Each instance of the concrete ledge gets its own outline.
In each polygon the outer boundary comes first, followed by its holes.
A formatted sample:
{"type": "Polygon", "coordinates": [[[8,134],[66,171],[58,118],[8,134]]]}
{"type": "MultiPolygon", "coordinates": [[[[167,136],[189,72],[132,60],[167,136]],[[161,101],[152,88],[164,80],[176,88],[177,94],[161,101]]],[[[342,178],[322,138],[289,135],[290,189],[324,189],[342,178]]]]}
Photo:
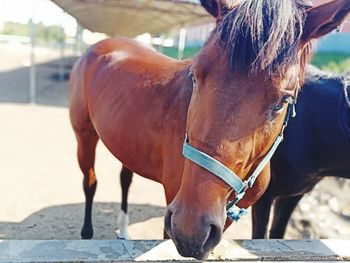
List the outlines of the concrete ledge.
{"type": "MultiPolygon", "coordinates": [[[[134,241],[112,240],[91,240],[87,241],[83,240],[25,240],[21,241],[15,240],[2,240],[0,243],[0,262],[139,262],[192,261],[193,259],[186,259],[179,256],[172,241],[134,241]]],[[[223,240],[218,246],[209,258],[210,261],[328,261],[345,261],[350,260],[350,240],[255,240],[235,241],[223,240]]]]}

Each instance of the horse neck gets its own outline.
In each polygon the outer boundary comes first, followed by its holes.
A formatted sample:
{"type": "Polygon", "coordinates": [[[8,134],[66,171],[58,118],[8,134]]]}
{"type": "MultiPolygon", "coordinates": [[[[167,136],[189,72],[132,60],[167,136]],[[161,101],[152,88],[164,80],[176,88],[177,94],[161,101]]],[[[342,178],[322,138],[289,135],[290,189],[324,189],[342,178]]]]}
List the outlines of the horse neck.
{"type": "Polygon", "coordinates": [[[300,96],[306,99],[301,99],[301,103],[303,103],[305,107],[309,108],[308,112],[314,116],[314,120],[313,125],[321,130],[325,125],[336,127],[337,118],[339,114],[339,106],[340,100],[343,94],[343,84],[340,78],[328,75],[314,75],[306,81],[300,96]]]}
{"type": "MultiPolygon", "coordinates": [[[[190,65],[191,61],[186,61],[184,66],[175,71],[172,79],[168,83],[165,90],[163,102],[163,110],[165,115],[169,117],[167,118],[175,121],[172,129],[178,130],[182,135],[185,134],[185,130],[187,118],[187,113],[192,94],[192,80],[189,74],[190,70],[190,65]]],[[[170,126],[172,122],[171,121],[170,126]]]]}

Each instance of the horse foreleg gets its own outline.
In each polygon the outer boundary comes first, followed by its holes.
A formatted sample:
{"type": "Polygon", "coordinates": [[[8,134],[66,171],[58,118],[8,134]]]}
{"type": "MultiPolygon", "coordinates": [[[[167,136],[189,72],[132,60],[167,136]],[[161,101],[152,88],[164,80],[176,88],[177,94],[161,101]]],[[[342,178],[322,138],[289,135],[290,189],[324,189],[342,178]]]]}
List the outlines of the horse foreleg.
{"type": "Polygon", "coordinates": [[[121,210],[118,216],[117,223],[117,229],[119,229],[119,231],[118,238],[123,239],[130,239],[128,232],[129,217],[128,216],[128,194],[131,183],[132,182],[133,172],[124,166],[123,165],[120,175],[120,182],[122,190],[122,197],[121,210]]]}
{"type": "Polygon", "coordinates": [[[262,239],[266,238],[267,228],[269,220],[270,212],[271,208],[274,198],[274,196],[271,189],[271,184],[263,195],[252,207],[252,230],[253,228],[252,237],[254,239],[262,239]]]}
{"type": "Polygon", "coordinates": [[[99,139],[96,132],[93,130],[80,130],[76,132],[78,144],[78,157],[79,165],[84,176],[83,181],[83,186],[85,197],[85,212],[84,223],[81,232],[81,237],[84,239],[91,239],[93,236],[93,231],[91,215],[92,209],[93,199],[97,186],[97,182],[94,169],[95,155],[95,151],[98,140],[99,139]]]}
{"type": "Polygon", "coordinates": [[[304,195],[299,195],[297,196],[292,196],[280,197],[276,200],[274,208],[274,212],[273,221],[270,232],[270,238],[276,239],[280,239],[284,237],[284,236],[289,219],[294,209],[303,196],[304,195]]]}

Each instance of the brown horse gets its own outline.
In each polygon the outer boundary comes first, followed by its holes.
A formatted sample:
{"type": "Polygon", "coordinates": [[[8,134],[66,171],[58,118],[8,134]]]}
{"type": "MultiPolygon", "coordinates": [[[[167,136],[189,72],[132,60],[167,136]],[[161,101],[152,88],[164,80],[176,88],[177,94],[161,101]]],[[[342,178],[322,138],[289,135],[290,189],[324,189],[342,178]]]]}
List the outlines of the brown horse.
{"type": "MultiPolygon", "coordinates": [[[[227,6],[223,1],[202,1],[202,5],[217,18],[218,24],[199,55],[192,60],[178,61],[166,57],[125,38],[108,39],[94,45],[76,64],[72,72],[70,82],[70,117],[78,142],[78,161],[84,176],[83,185],[86,198],[85,219],[81,234],[83,238],[91,238],[93,234],[91,215],[92,202],[97,183],[94,170],[95,148],[100,138],[111,153],[124,164],[122,176],[127,177],[133,172],[163,184],[165,190],[168,209],[165,221],[165,228],[181,255],[204,259],[220,241],[226,221],[225,204],[236,195],[224,181],[182,156],[182,147],[186,132],[192,146],[213,157],[234,172],[242,179],[247,178],[270,149],[281,129],[288,108],[283,105],[284,98],[293,96],[303,78],[305,65],[309,56],[310,41],[331,31],[339,25],[350,10],[349,0],[338,0],[309,10],[302,0],[247,0],[234,7],[227,6]]],[[[247,207],[255,203],[264,192],[269,182],[269,167],[267,166],[254,185],[239,203],[240,207],[247,207]]]]}

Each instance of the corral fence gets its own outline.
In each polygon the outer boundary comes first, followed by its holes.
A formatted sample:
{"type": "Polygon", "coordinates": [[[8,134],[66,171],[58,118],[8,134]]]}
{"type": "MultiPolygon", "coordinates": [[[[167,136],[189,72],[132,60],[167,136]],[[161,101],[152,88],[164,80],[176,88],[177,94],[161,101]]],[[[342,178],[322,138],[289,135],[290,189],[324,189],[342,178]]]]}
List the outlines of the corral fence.
{"type": "MultiPolygon", "coordinates": [[[[136,241],[114,240],[65,240],[35,241],[25,240],[21,241],[11,240],[5,240],[0,242],[0,262],[190,262],[196,260],[179,256],[172,241],[136,241]]],[[[223,240],[210,256],[208,261],[219,262],[223,262],[232,261],[236,262],[257,261],[300,261],[323,261],[327,262],[340,261],[350,261],[350,241],[340,240],[247,240],[235,241],[223,240]]]]}

